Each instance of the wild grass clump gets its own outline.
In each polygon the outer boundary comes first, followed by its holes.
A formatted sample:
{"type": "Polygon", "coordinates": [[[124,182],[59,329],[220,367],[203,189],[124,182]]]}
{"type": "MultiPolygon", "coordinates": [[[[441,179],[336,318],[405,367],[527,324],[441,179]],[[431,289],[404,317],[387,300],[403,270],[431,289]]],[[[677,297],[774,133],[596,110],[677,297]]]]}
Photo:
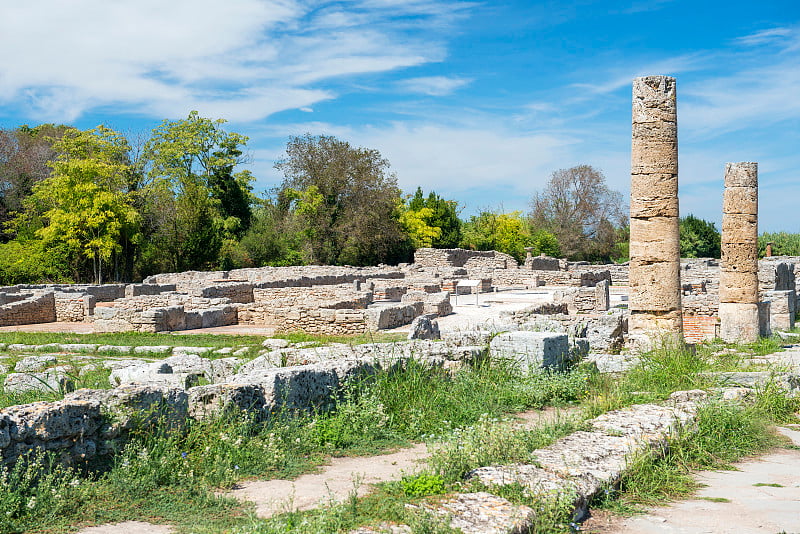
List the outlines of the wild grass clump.
{"type": "Polygon", "coordinates": [[[441,475],[447,483],[454,483],[462,480],[468,472],[479,467],[517,463],[526,463],[531,461],[531,452],[539,448],[547,446],[557,439],[582,428],[582,423],[575,419],[566,419],[539,425],[531,429],[520,428],[509,421],[485,416],[472,425],[454,430],[451,434],[442,437],[430,446],[433,452],[427,463],[434,474],[441,475]]]}
{"type": "Polygon", "coordinates": [[[563,405],[581,400],[585,395],[589,375],[588,371],[576,370],[568,372],[545,372],[529,375],[522,373],[507,362],[499,361],[487,361],[473,367],[454,373],[441,368],[428,366],[410,359],[401,372],[380,373],[370,387],[384,407],[388,417],[387,425],[406,439],[417,439],[449,429],[461,428],[474,423],[484,416],[492,417],[529,408],[540,408],[546,405],[563,405]]]}
{"type": "Polygon", "coordinates": [[[31,453],[24,456],[12,467],[0,467],[0,533],[23,532],[35,524],[47,524],[64,515],[72,515],[80,508],[85,485],[77,471],[64,467],[55,460],[54,456],[43,453],[31,453]]]}
{"type": "MultiPolygon", "coordinates": [[[[40,380],[43,389],[39,391],[9,392],[0,389],[0,409],[12,406],[26,404],[41,401],[53,401],[62,400],[67,391],[63,386],[53,387],[47,384],[44,380],[40,380]]],[[[64,373],[65,381],[71,384],[70,390],[83,388],[94,389],[111,389],[108,378],[111,370],[99,368],[82,373],[77,372],[78,367],[70,361],[61,362],[61,366],[71,366],[71,371],[64,373]]],[[[0,385],[5,379],[6,375],[0,373],[0,385]]]]}

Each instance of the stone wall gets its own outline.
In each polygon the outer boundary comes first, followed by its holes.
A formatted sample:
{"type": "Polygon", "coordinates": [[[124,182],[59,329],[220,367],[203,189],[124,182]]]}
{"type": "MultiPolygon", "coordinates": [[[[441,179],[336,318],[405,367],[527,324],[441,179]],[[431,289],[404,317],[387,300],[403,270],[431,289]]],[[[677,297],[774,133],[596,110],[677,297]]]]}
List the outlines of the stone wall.
{"type": "Polygon", "coordinates": [[[228,271],[190,271],[179,273],[163,273],[145,278],[144,284],[175,284],[178,290],[185,291],[195,288],[213,285],[223,282],[240,281],[248,281],[259,287],[308,287],[318,285],[330,285],[351,283],[356,280],[364,281],[375,278],[404,278],[405,274],[401,269],[387,266],[367,267],[325,266],[292,266],[290,267],[267,267],[239,269],[228,271]]]}
{"type": "Polygon", "coordinates": [[[17,302],[23,300],[32,296],[32,293],[10,292],[0,292],[0,306],[14,302],[17,302]]]}
{"type": "Polygon", "coordinates": [[[60,292],[54,292],[54,301],[56,321],[63,322],[82,322],[94,315],[96,300],[94,296],[89,294],[83,293],[78,294],[74,293],[60,292]]]}
{"type": "Polygon", "coordinates": [[[125,288],[125,298],[129,298],[144,295],[154,295],[166,292],[173,292],[177,290],[175,284],[128,284],[125,288]]]}
{"type": "Polygon", "coordinates": [[[94,327],[96,332],[122,332],[127,331],[150,332],[175,331],[222,326],[237,324],[238,317],[236,307],[230,304],[203,306],[199,308],[188,309],[182,305],[140,308],[114,307],[96,307],[95,313],[94,327]]]}
{"type": "Polygon", "coordinates": [[[31,296],[25,299],[0,306],[0,326],[10,326],[53,322],[56,320],[55,301],[54,292],[50,291],[37,295],[31,296]]]}
{"type": "Polygon", "coordinates": [[[193,289],[189,291],[190,295],[207,298],[228,298],[231,302],[242,303],[247,303],[255,301],[253,292],[254,288],[253,284],[249,282],[221,282],[211,286],[193,289]]]}
{"type": "Polygon", "coordinates": [[[434,314],[440,317],[448,315],[453,311],[450,299],[450,293],[446,292],[433,293],[429,293],[421,291],[410,291],[403,295],[401,302],[405,304],[419,302],[423,302],[423,314],[434,314]]]}
{"type": "Polygon", "coordinates": [[[262,306],[308,308],[340,308],[351,307],[355,309],[362,309],[372,302],[373,298],[372,292],[365,290],[356,291],[351,283],[344,285],[334,285],[307,287],[299,287],[253,288],[253,303],[262,306]]]}
{"type": "Polygon", "coordinates": [[[471,270],[486,270],[514,268],[518,267],[517,261],[510,255],[495,251],[477,251],[462,249],[444,249],[420,248],[415,251],[414,260],[415,265],[419,267],[461,267],[471,270]]]}

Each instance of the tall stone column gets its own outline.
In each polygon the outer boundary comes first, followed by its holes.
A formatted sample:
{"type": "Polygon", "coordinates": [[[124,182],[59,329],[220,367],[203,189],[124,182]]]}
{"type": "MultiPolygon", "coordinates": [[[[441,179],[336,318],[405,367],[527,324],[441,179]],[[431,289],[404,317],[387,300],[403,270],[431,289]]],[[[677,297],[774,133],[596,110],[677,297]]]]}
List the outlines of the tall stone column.
{"type": "Polygon", "coordinates": [[[758,172],[757,163],[748,162],[726,164],[724,183],[723,212],[721,241],[722,257],[720,279],[720,304],[719,313],[721,338],[728,342],[751,342],[757,340],[759,335],[759,319],[758,242],[758,172]]]}
{"type": "Polygon", "coordinates": [[[632,158],[631,169],[629,305],[630,310],[629,333],[634,340],[643,341],[648,338],[666,336],[682,341],[682,321],[680,267],[676,83],[675,78],[664,76],[647,76],[633,80],[632,133],[632,158]]]}

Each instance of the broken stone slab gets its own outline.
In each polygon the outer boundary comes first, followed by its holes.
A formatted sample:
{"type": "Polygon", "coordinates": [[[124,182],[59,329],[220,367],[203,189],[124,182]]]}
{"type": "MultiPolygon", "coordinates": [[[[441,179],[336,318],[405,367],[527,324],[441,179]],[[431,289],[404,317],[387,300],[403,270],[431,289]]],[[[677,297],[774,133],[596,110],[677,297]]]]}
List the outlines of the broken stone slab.
{"type": "Polygon", "coordinates": [[[512,464],[514,465],[481,467],[473,470],[465,475],[465,480],[477,480],[487,487],[517,484],[525,488],[528,495],[534,497],[547,497],[565,494],[574,495],[576,499],[580,493],[577,484],[573,481],[562,477],[555,473],[546,470],[536,465],[526,464],[512,464]]]}
{"type": "Polygon", "coordinates": [[[74,382],[69,373],[73,369],[61,366],[38,372],[14,373],[7,374],[4,380],[3,389],[5,393],[16,394],[31,392],[56,393],[70,391],[74,390],[74,382]]]}
{"type": "Polygon", "coordinates": [[[102,439],[113,439],[130,430],[156,425],[163,427],[179,427],[186,423],[188,412],[188,394],[180,389],[149,385],[123,385],[109,390],[78,390],[65,396],[64,402],[80,402],[97,403],[104,417],[103,425],[98,431],[98,436],[102,439]]]}
{"type": "Polygon", "coordinates": [[[189,412],[191,416],[200,419],[216,415],[228,409],[243,410],[255,413],[258,418],[264,418],[275,412],[285,409],[300,409],[323,408],[329,406],[341,386],[350,380],[367,373],[374,373],[377,367],[372,362],[347,360],[349,361],[333,361],[309,365],[254,371],[248,374],[238,374],[233,376],[229,382],[194,387],[189,390],[189,412]]]}
{"type": "Polygon", "coordinates": [[[412,528],[407,525],[399,524],[390,524],[385,522],[373,527],[362,527],[351,531],[347,534],[413,534],[412,528]]]}
{"type": "Polygon", "coordinates": [[[234,357],[209,360],[209,365],[206,377],[213,382],[219,382],[228,380],[236,374],[238,370],[246,361],[242,359],[234,357]]]}
{"type": "Polygon", "coordinates": [[[789,392],[793,391],[800,390],[800,374],[791,372],[781,373],[766,371],[759,372],[714,372],[704,373],[702,374],[713,379],[723,386],[739,386],[751,388],[757,388],[773,382],[789,392]]]}
{"type": "Polygon", "coordinates": [[[563,334],[544,332],[515,331],[500,334],[494,337],[489,344],[489,358],[508,360],[524,371],[538,370],[543,368],[556,369],[562,369],[567,365],[570,355],[568,336],[563,334]]]}
{"type": "Polygon", "coordinates": [[[508,500],[486,492],[457,494],[448,496],[434,503],[420,505],[425,509],[438,515],[449,518],[450,528],[458,529],[465,534],[527,534],[533,527],[535,516],[534,510],[527,506],[513,504],[508,500]]]}
{"type": "Polygon", "coordinates": [[[431,315],[421,315],[413,320],[410,331],[408,335],[408,340],[413,340],[417,339],[430,340],[441,339],[441,336],[438,323],[431,315]]]}
{"type": "Polygon", "coordinates": [[[98,344],[68,344],[60,343],[60,350],[66,352],[95,352],[99,346],[98,344]]]}
{"type": "Polygon", "coordinates": [[[58,343],[50,343],[48,344],[38,345],[35,350],[38,352],[57,352],[61,350],[61,345],[58,343]]]}
{"type": "Polygon", "coordinates": [[[272,350],[285,348],[289,346],[289,341],[285,339],[277,338],[269,338],[262,341],[262,346],[272,350]]]}
{"type": "Polygon", "coordinates": [[[36,350],[37,345],[19,344],[10,344],[6,346],[6,350],[14,352],[32,352],[36,350]]]}
{"type": "Polygon", "coordinates": [[[586,359],[589,362],[594,363],[599,373],[618,373],[627,371],[638,365],[641,361],[637,355],[628,353],[620,354],[614,354],[590,353],[586,359]]]}
{"type": "Polygon", "coordinates": [[[171,352],[172,348],[171,346],[138,346],[134,347],[133,352],[137,354],[166,354],[171,352]]]}
{"type": "Polygon", "coordinates": [[[197,355],[202,354],[213,351],[215,349],[212,347],[203,347],[181,346],[177,346],[172,348],[172,354],[177,356],[183,354],[193,354],[197,355]]]}
{"type": "Polygon", "coordinates": [[[150,364],[135,366],[128,366],[112,370],[109,376],[109,382],[115,387],[126,384],[153,385],[184,389],[188,389],[199,383],[199,377],[204,375],[204,372],[176,372],[169,364],[162,362],[155,362],[150,364]]]}
{"type": "Polygon", "coordinates": [[[495,336],[496,332],[488,330],[467,330],[463,331],[442,332],[441,336],[443,340],[450,344],[457,345],[488,345],[491,339],[495,336]]]}
{"type": "Polygon", "coordinates": [[[125,354],[133,352],[133,346],[106,345],[102,345],[97,348],[97,352],[107,352],[120,353],[125,354]]]}
{"type": "Polygon", "coordinates": [[[520,484],[533,496],[561,496],[571,500],[579,517],[584,515],[591,497],[604,488],[617,482],[627,466],[628,460],[638,452],[663,445],[668,435],[680,425],[690,422],[696,413],[697,403],[707,398],[705,392],[698,390],[673,393],[669,405],[635,405],[624,409],[608,412],[588,422],[591,431],[579,431],[558,440],[549,446],[534,451],[532,458],[536,461],[526,465],[494,466],[481,467],[470,472],[466,478],[479,480],[488,487],[515,484],[520,484]]]}
{"type": "Polygon", "coordinates": [[[114,370],[132,366],[140,366],[149,363],[145,360],[141,359],[112,359],[110,360],[105,360],[102,365],[104,369],[114,370]]]}
{"type": "Polygon", "coordinates": [[[21,373],[38,372],[43,371],[48,367],[56,364],[57,360],[56,356],[48,354],[49,355],[34,355],[23,358],[17,362],[14,368],[14,372],[21,373]]]}

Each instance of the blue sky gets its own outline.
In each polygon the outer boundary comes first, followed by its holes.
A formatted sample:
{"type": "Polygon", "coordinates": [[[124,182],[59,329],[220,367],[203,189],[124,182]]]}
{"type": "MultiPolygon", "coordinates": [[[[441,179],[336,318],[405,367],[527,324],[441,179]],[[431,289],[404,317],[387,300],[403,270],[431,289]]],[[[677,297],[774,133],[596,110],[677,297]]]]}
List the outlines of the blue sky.
{"type": "Polygon", "coordinates": [[[228,128],[248,136],[257,192],[278,184],[280,177],[271,165],[280,157],[289,136],[305,133],[334,135],[353,144],[378,149],[390,161],[403,191],[412,192],[418,185],[460,202],[465,216],[483,209],[526,210],[532,193],[543,188],[553,170],[586,163],[603,170],[611,187],[629,193],[631,79],[640,75],[669,74],[678,79],[681,211],[719,222],[724,164],[729,161],[758,161],[760,168],[760,230],[800,232],[800,3],[796,0],[672,1],[668,0],[483,2],[423,0],[363,0],[326,2],[309,0],[93,0],[4,2],[0,5],[0,127],[62,121],[85,129],[103,123],[136,137],[167,119],[183,118],[194,108],[207,117],[228,119],[228,128]]]}

